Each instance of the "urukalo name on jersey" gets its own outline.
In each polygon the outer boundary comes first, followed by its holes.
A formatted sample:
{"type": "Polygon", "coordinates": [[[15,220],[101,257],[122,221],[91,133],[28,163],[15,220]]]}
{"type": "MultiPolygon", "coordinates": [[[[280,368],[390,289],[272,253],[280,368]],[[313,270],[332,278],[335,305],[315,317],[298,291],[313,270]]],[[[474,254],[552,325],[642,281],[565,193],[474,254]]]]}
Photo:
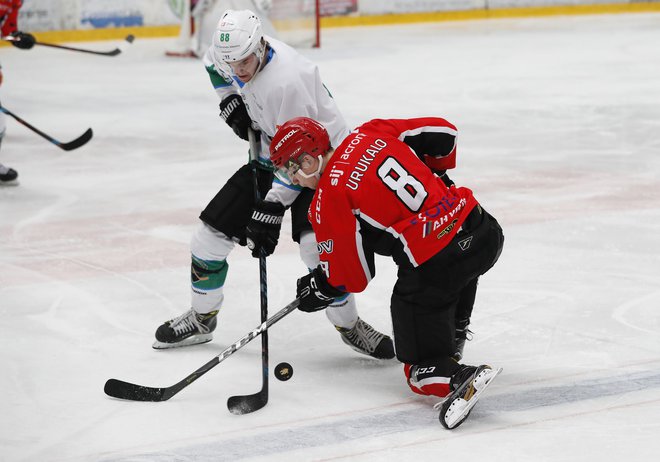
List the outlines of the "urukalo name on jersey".
{"type": "MultiPolygon", "coordinates": [[[[379,152],[387,146],[386,142],[380,138],[373,141],[358,160],[350,174],[346,182],[346,186],[352,190],[357,190],[361,181],[362,177],[379,152]]],[[[340,165],[345,164],[349,160],[352,153],[365,137],[366,135],[362,133],[357,133],[339,157],[338,162],[335,162],[330,172],[331,181],[331,185],[336,187],[339,183],[339,179],[345,172],[341,169],[340,165]]]]}

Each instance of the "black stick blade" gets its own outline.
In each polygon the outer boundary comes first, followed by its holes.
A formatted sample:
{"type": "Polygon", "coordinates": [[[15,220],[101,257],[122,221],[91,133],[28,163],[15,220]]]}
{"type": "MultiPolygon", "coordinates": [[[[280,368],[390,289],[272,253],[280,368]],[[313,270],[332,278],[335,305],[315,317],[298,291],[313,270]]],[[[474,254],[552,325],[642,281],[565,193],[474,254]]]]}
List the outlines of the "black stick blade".
{"type": "Polygon", "coordinates": [[[237,415],[241,415],[257,411],[265,406],[268,401],[268,393],[263,391],[251,395],[233,396],[228,399],[227,406],[231,413],[237,415]]]}
{"type": "Polygon", "coordinates": [[[123,43],[118,47],[113,50],[105,52],[99,52],[96,54],[101,54],[107,56],[116,56],[122,53],[126,47],[128,45],[132,44],[135,38],[134,35],[130,34],[124,38],[126,43],[123,43]]]}
{"type": "Polygon", "coordinates": [[[62,149],[66,151],[70,151],[78,148],[90,141],[93,136],[93,132],[91,128],[88,128],[81,136],[77,138],[70,142],[66,143],[57,142],[56,145],[62,149]]]}
{"type": "Polygon", "coordinates": [[[104,391],[108,396],[120,399],[135,401],[142,401],[157,402],[167,400],[170,396],[165,396],[165,389],[161,388],[147,387],[126,382],[115,379],[109,379],[104,386],[104,391]]]}

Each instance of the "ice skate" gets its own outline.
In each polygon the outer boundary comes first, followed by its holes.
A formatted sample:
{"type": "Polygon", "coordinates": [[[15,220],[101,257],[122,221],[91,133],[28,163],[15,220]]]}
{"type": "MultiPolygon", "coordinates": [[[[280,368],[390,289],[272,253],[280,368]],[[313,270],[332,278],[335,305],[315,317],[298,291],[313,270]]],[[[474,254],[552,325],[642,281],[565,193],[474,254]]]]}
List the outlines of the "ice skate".
{"type": "Polygon", "coordinates": [[[18,185],[18,179],[17,181],[18,173],[14,169],[8,168],[5,173],[0,173],[0,186],[14,186],[18,185]]]}
{"type": "Polygon", "coordinates": [[[171,320],[167,321],[158,328],[155,335],[156,339],[153,345],[153,349],[165,349],[181,347],[210,342],[213,338],[212,332],[216,329],[218,310],[205,314],[196,313],[192,308],[180,316],[171,320]]]}
{"type": "Polygon", "coordinates": [[[482,394],[492,381],[502,370],[501,368],[495,370],[486,364],[479,366],[464,366],[452,376],[450,383],[450,387],[453,391],[449,394],[445,400],[437,404],[435,408],[440,410],[439,419],[441,423],[445,428],[450,429],[456,428],[464,422],[482,394]]]}
{"type": "Polygon", "coordinates": [[[378,359],[391,359],[395,357],[393,343],[390,337],[379,332],[359,317],[354,327],[350,329],[335,326],[341,335],[342,340],[353,349],[358,352],[378,359]]]}

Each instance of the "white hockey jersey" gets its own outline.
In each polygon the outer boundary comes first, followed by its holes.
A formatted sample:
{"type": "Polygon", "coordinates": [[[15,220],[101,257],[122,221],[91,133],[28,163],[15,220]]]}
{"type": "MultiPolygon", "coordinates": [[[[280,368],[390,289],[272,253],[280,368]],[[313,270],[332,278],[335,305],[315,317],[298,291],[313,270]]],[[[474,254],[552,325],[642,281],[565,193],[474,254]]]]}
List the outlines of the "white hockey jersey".
{"type": "MultiPolygon", "coordinates": [[[[204,55],[203,60],[217,94],[223,99],[232,94],[241,94],[255,129],[262,131],[260,161],[270,165],[269,146],[278,126],[295,117],[309,117],[320,122],[328,131],[333,146],[337,147],[350,131],[334,100],[321,80],[318,67],[291,47],[280,41],[266,36],[270,49],[266,58],[268,63],[247,83],[240,81],[225,62],[215,62],[212,46],[204,55]]],[[[298,195],[300,188],[292,184],[282,172],[278,172],[272,188],[265,200],[277,201],[288,207],[298,195]]]]}

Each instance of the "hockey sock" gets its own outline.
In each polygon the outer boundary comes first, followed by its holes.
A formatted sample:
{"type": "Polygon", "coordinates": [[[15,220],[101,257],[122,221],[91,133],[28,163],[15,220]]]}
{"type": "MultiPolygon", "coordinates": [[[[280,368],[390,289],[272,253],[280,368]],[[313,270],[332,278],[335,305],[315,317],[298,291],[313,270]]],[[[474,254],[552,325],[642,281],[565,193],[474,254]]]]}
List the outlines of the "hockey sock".
{"type": "Polygon", "coordinates": [[[228,264],[226,260],[218,261],[208,261],[200,259],[192,255],[191,272],[191,282],[193,291],[202,294],[208,291],[216,290],[222,288],[224,285],[228,270],[228,264]]]}
{"type": "Polygon", "coordinates": [[[356,309],[355,298],[353,294],[348,294],[341,298],[335,299],[335,302],[326,308],[326,316],[335,326],[347,329],[353,328],[357,322],[358,318],[357,307],[356,309]]]}
{"type": "Polygon", "coordinates": [[[452,375],[461,368],[457,363],[449,358],[422,366],[404,363],[404,373],[407,379],[407,382],[412,391],[418,394],[425,395],[436,396],[442,398],[446,396],[452,391],[450,385],[452,375]]]}

